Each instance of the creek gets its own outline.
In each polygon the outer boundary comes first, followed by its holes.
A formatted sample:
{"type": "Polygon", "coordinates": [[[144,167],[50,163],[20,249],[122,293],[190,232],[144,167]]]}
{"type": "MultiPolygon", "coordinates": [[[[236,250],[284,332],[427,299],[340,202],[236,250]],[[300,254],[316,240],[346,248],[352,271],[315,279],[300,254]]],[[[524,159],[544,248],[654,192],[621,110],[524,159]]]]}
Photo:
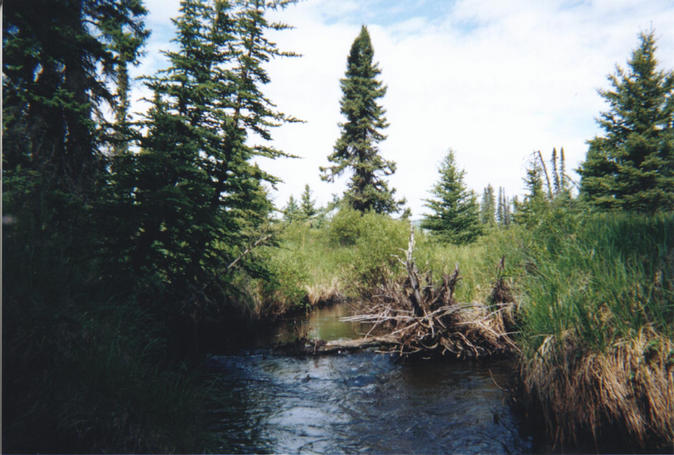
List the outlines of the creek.
{"type": "Polygon", "coordinates": [[[315,357],[297,357],[277,353],[271,347],[273,343],[288,341],[298,334],[306,334],[310,338],[328,340],[358,337],[361,328],[338,320],[348,312],[348,307],[343,305],[316,310],[309,317],[290,320],[278,327],[268,339],[256,346],[232,354],[212,356],[211,366],[225,390],[216,410],[222,453],[466,453],[516,454],[532,452],[531,438],[523,436],[516,416],[506,403],[507,395],[497,384],[506,384],[513,373],[512,366],[507,361],[486,362],[439,360],[402,361],[389,355],[370,351],[315,357]]]}

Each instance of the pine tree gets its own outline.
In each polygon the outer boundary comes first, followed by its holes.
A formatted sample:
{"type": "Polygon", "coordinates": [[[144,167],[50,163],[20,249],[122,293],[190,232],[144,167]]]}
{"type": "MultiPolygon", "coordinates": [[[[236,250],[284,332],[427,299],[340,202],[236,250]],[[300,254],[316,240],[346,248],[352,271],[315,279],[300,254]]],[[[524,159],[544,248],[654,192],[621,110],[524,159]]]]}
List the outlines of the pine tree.
{"type": "Polygon", "coordinates": [[[476,195],[465,187],[464,180],[464,171],[457,169],[453,150],[449,150],[439,169],[440,178],[431,191],[435,198],[426,200],[425,206],[430,209],[432,213],[425,216],[422,222],[422,227],[431,231],[432,234],[441,240],[457,244],[473,243],[482,232],[482,226],[480,222],[480,215],[476,195]]]}
{"type": "MultiPolygon", "coordinates": [[[[273,207],[263,187],[264,183],[275,184],[278,180],[260,169],[252,160],[257,157],[275,158],[288,155],[266,145],[256,145],[248,138],[254,134],[264,140],[271,139],[270,128],[292,119],[277,111],[262,92],[262,86],[270,81],[263,64],[275,57],[293,55],[281,51],[265,37],[268,31],[284,29],[286,25],[270,23],[266,17],[269,10],[287,5],[287,1],[238,0],[231,2],[216,0],[181,0],[180,16],[176,20],[178,50],[167,54],[171,66],[146,82],[155,94],[155,106],[146,118],[147,134],[143,136],[133,188],[139,213],[156,215],[141,218],[134,249],[136,267],[154,270],[182,288],[172,292],[188,297],[195,286],[205,295],[214,292],[233,292],[233,288],[218,284],[227,279],[228,266],[261,238],[273,207]],[[151,259],[158,254],[165,256],[161,262],[151,259]],[[214,286],[204,288],[204,283],[214,286]]],[[[252,274],[266,273],[260,266],[245,259],[235,262],[252,274]]],[[[233,297],[220,295],[221,302],[233,297]]]]}
{"type": "Polygon", "coordinates": [[[311,198],[311,192],[310,188],[308,184],[306,184],[301,199],[301,210],[305,218],[310,219],[317,215],[317,211],[315,207],[315,202],[311,198]]]}
{"type": "Polygon", "coordinates": [[[491,226],[497,225],[496,224],[495,214],[496,210],[496,203],[494,191],[493,187],[489,184],[488,186],[484,188],[483,193],[482,200],[480,206],[480,219],[481,223],[491,226]]]}
{"type": "Polygon", "coordinates": [[[301,208],[297,203],[293,195],[290,195],[289,199],[283,211],[284,219],[289,222],[293,222],[298,220],[302,218],[304,214],[301,208]]]}
{"type": "Polygon", "coordinates": [[[346,75],[340,82],[343,94],[340,106],[346,122],[340,123],[341,135],[328,159],[333,165],[321,169],[323,180],[332,181],[348,169],[353,173],[344,198],[353,208],[362,212],[373,210],[378,213],[390,213],[397,212],[404,202],[394,200],[395,189],[390,189],[383,177],[392,175],[396,170],[395,162],[383,160],[376,145],[386,137],[380,132],[388,126],[384,117],[385,111],[377,101],[386,94],[386,88],[376,77],[382,72],[373,60],[374,53],[367,28],[363,26],[359,35],[353,43],[347,61],[346,75]]]}
{"type": "Polygon", "coordinates": [[[632,53],[627,70],[618,67],[615,74],[608,76],[613,89],[599,91],[611,108],[602,114],[597,121],[604,131],[604,136],[598,136],[590,141],[586,159],[581,168],[581,194],[594,205],[601,208],[653,212],[660,210],[671,210],[674,206],[674,72],[657,71],[654,32],[640,34],[640,46],[632,53]]]}
{"type": "Polygon", "coordinates": [[[522,203],[516,202],[514,206],[517,212],[514,218],[517,223],[528,224],[535,222],[538,217],[547,205],[546,193],[544,189],[543,177],[544,173],[541,163],[540,154],[536,153],[531,157],[524,181],[527,191],[522,203]]]}
{"type": "Polygon", "coordinates": [[[503,187],[499,187],[498,201],[497,210],[497,221],[498,225],[502,227],[510,225],[511,219],[510,204],[503,187]]]}

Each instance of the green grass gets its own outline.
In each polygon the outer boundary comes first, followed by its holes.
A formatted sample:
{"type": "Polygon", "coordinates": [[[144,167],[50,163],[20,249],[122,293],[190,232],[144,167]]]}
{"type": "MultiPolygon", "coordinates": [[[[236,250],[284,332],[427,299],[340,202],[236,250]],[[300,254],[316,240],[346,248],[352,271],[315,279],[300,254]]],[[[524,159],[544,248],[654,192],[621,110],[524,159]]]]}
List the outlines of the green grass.
{"type": "Polygon", "coordinates": [[[506,254],[520,255],[522,297],[521,314],[523,322],[522,343],[534,351],[547,336],[559,337],[574,336],[585,349],[603,351],[612,346],[616,341],[634,336],[647,326],[667,336],[671,336],[674,313],[672,275],[674,271],[674,215],[670,214],[651,217],[625,214],[605,214],[589,215],[567,212],[556,212],[548,215],[546,220],[535,230],[519,234],[524,239],[522,251],[516,252],[506,246],[506,254]]]}

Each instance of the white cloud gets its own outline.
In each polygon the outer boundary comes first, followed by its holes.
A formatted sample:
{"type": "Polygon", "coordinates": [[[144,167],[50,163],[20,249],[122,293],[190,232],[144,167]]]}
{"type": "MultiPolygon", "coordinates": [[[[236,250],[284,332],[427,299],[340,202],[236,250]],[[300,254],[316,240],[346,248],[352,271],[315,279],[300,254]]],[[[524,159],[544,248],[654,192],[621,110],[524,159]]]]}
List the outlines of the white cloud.
{"type": "MultiPolygon", "coordinates": [[[[626,0],[560,1],[533,2],[526,0],[459,0],[455,3],[427,2],[442,5],[430,16],[405,14],[391,9],[381,10],[383,1],[316,0],[301,2],[278,14],[296,29],[275,34],[273,38],[283,48],[304,54],[301,59],[279,59],[270,64],[271,83],[266,91],[281,110],[308,121],[304,124],[287,125],[274,131],[275,145],[303,159],[266,161],[262,165],[285,181],[275,194],[277,205],[283,205],[291,193],[298,197],[306,183],[310,184],[320,203],[327,203],[333,193],[342,193],[345,179],[333,185],[320,181],[318,173],[339,134],[339,80],[344,74],[348,50],[363,21],[392,13],[400,20],[379,21],[369,26],[375,51],[388,92],[383,101],[391,125],[385,132],[389,138],[380,144],[383,156],[396,161],[399,169],[390,180],[400,196],[406,197],[416,217],[423,213],[422,202],[437,177],[437,167],[448,147],[455,149],[458,162],[466,171],[467,184],[480,193],[485,185],[504,186],[509,194],[519,193],[527,156],[537,148],[548,154],[554,146],[566,148],[568,168],[574,168],[585,158],[586,141],[599,132],[594,119],[605,106],[595,89],[607,87],[606,77],[617,63],[624,66],[640,31],[655,27],[659,48],[658,55],[662,68],[674,69],[674,9],[668,0],[644,2],[626,0]]],[[[153,13],[149,24],[166,24],[177,11],[177,0],[151,0],[146,3],[153,13]]],[[[158,49],[167,45],[166,31],[151,46],[144,68],[148,72],[160,64],[158,49]]],[[[395,3],[397,9],[410,4],[410,11],[420,11],[418,2],[395,3]]]]}
{"type": "MultiPolygon", "coordinates": [[[[663,1],[638,8],[631,1],[580,3],[574,7],[568,2],[493,1],[461,1],[446,9],[446,17],[408,17],[404,21],[369,27],[388,93],[383,100],[389,122],[388,139],[380,145],[383,155],[398,162],[398,170],[390,181],[407,200],[417,217],[423,212],[423,201],[437,176],[437,167],[448,147],[456,150],[458,163],[466,170],[466,182],[479,193],[485,185],[504,186],[510,195],[521,192],[524,169],[529,153],[540,148],[545,153],[563,146],[566,152],[568,168],[573,169],[585,158],[586,141],[598,133],[594,119],[605,106],[595,89],[606,86],[606,76],[618,62],[622,66],[637,43],[637,32],[655,27],[660,38],[658,55],[664,68],[674,68],[673,51],[674,10],[663,1]]],[[[304,157],[301,161],[279,161],[269,167],[287,183],[279,186],[278,202],[284,203],[290,194],[298,195],[306,182],[316,189],[322,203],[344,188],[320,182],[316,176],[319,165],[324,165],[339,132],[339,78],[343,77],[347,52],[359,29],[353,21],[323,23],[321,9],[327,1],[296,5],[285,13],[285,20],[298,28],[276,39],[281,45],[304,53],[303,60],[273,63],[270,93],[282,109],[307,119],[308,123],[284,128],[276,134],[276,144],[304,157]]]]}

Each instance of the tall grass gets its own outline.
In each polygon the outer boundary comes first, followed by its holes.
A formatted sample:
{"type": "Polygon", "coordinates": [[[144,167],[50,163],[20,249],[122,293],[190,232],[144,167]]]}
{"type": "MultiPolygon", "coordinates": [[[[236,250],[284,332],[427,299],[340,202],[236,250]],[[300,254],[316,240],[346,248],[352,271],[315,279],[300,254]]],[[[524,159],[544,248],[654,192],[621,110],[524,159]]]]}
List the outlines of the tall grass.
{"type": "Polygon", "coordinates": [[[646,325],[666,336],[671,336],[674,316],[673,285],[672,275],[674,271],[674,214],[647,217],[625,214],[602,214],[591,216],[558,212],[529,235],[524,266],[528,275],[522,283],[526,305],[521,308],[524,322],[523,337],[528,348],[536,350],[547,337],[573,336],[588,350],[603,352],[621,338],[636,336],[646,325]]]}
{"type": "Polygon", "coordinates": [[[674,345],[671,338],[674,325],[674,241],[674,214],[662,214],[650,217],[620,213],[590,214],[572,210],[553,210],[542,217],[536,228],[521,233],[520,252],[504,244],[505,254],[519,255],[520,319],[521,323],[519,341],[522,351],[521,372],[524,398],[531,412],[542,414],[548,434],[559,444],[568,443],[617,444],[651,448],[674,443],[674,345]]]}
{"type": "MultiPolygon", "coordinates": [[[[283,307],[292,308],[304,302],[310,305],[328,300],[336,295],[354,298],[364,297],[380,283],[404,277],[404,268],[401,262],[406,254],[410,230],[410,221],[393,219],[387,216],[373,213],[362,213],[343,207],[335,216],[319,227],[313,227],[309,222],[294,222],[285,226],[281,235],[279,248],[269,249],[270,262],[277,265],[271,268],[284,271],[277,276],[286,278],[277,281],[274,297],[284,302],[283,307]]],[[[453,245],[439,242],[417,228],[414,258],[422,273],[430,272],[435,280],[441,280],[443,273],[452,273],[457,264],[460,269],[462,279],[457,288],[457,298],[462,301],[477,301],[486,302],[496,278],[502,243],[514,242],[514,231],[494,230],[471,245],[453,245]]]]}

